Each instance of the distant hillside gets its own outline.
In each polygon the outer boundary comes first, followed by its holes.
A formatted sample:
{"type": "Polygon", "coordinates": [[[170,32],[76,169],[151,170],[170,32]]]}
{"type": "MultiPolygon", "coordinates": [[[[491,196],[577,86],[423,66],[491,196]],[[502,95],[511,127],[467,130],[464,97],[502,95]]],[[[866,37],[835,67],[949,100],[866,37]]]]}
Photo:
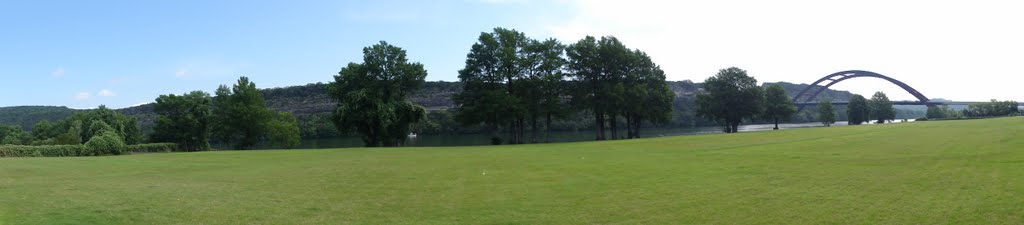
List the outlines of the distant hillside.
{"type": "Polygon", "coordinates": [[[16,106],[12,107],[0,107],[0,124],[5,125],[17,125],[26,130],[30,130],[36,123],[43,120],[54,121],[62,119],[71,115],[78,110],[76,110],[61,106],[16,106]]]}
{"type": "MultiPolygon", "coordinates": [[[[312,83],[307,85],[262,89],[268,107],[274,110],[294,113],[303,123],[303,133],[307,133],[307,129],[330,129],[330,125],[323,122],[336,106],[336,102],[330,99],[327,93],[327,83],[312,83]]],[[[41,106],[0,107],[0,124],[10,124],[19,125],[28,131],[36,123],[42,120],[55,121],[69,116],[78,110],[63,107],[41,106]]],[[[410,96],[412,101],[425,107],[430,111],[443,110],[456,107],[450,98],[461,91],[461,82],[432,81],[425,83],[422,89],[410,96]]],[[[693,114],[693,98],[700,90],[703,84],[687,81],[668,81],[670,89],[678,96],[676,106],[682,110],[677,110],[675,118],[688,121],[677,123],[683,126],[704,124],[708,121],[701,122],[693,114]]],[[[119,112],[137,118],[143,131],[149,131],[153,126],[156,116],[153,111],[154,103],[116,110],[119,112]]],[[[829,90],[821,93],[820,98],[829,98],[835,101],[847,101],[852,94],[846,91],[837,91],[829,90]]],[[[809,85],[779,82],[791,96],[809,85]]],[[[319,133],[323,131],[308,131],[310,133],[319,133]]]]}

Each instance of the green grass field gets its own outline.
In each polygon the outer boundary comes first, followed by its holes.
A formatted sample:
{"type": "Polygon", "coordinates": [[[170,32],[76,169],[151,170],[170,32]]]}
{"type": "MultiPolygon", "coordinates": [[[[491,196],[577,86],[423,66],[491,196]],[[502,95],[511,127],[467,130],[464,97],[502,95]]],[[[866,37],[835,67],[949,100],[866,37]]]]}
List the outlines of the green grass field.
{"type": "Polygon", "coordinates": [[[0,158],[0,224],[681,224],[1024,224],[1024,117],[996,119],[802,129],[768,132],[659,138],[619,141],[486,147],[302,150],[149,154],[109,157],[65,158],[0,158]]]}

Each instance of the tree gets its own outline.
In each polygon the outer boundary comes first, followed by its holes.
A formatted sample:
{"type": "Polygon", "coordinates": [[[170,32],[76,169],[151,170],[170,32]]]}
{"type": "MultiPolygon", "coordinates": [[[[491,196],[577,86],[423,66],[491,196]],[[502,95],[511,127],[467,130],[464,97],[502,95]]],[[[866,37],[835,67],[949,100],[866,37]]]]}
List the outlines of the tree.
{"type": "Polygon", "coordinates": [[[938,106],[928,106],[927,109],[926,113],[926,117],[929,119],[939,119],[946,118],[949,116],[946,114],[946,110],[943,109],[938,106]]]}
{"type": "Polygon", "coordinates": [[[55,144],[60,145],[77,145],[82,144],[82,140],[81,135],[83,129],[81,120],[68,120],[68,128],[66,132],[55,137],[55,144]]]}
{"type": "Polygon", "coordinates": [[[467,55],[465,66],[459,73],[459,78],[463,85],[463,92],[453,96],[453,100],[458,106],[456,117],[459,122],[465,125],[483,124],[491,131],[493,143],[501,143],[497,132],[502,128],[508,129],[509,136],[508,143],[515,144],[525,143],[525,122],[529,121],[533,131],[532,141],[536,143],[539,130],[537,122],[542,115],[558,112],[556,108],[551,108],[553,101],[561,101],[556,97],[552,97],[552,91],[543,89],[548,87],[558,90],[553,82],[560,82],[562,76],[561,71],[563,61],[561,57],[564,47],[553,38],[543,42],[527,38],[523,32],[496,27],[492,33],[482,33],[467,55]]]}
{"type": "Polygon", "coordinates": [[[201,91],[194,91],[189,93],[178,96],[173,94],[159,96],[156,100],[154,111],[158,115],[151,139],[154,142],[169,142],[178,144],[178,148],[187,151],[205,151],[210,149],[211,125],[212,114],[211,109],[212,100],[209,94],[201,91]]]}
{"type": "Polygon", "coordinates": [[[780,120],[789,121],[793,114],[795,114],[796,110],[795,104],[790,100],[784,88],[780,84],[775,84],[768,86],[765,92],[765,104],[763,117],[774,121],[774,131],[779,129],[778,125],[780,120]]]}
{"type": "Polygon", "coordinates": [[[261,93],[256,87],[255,83],[251,82],[247,77],[242,76],[234,86],[230,88],[222,84],[217,90],[212,103],[212,136],[218,140],[233,146],[237,149],[250,149],[260,142],[266,132],[267,124],[271,121],[272,113],[266,107],[265,101],[261,93]]]}
{"type": "Polygon", "coordinates": [[[275,114],[274,119],[269,122],[267,132],[267,139],[272,144],[286,148],[293,148],[297,146],[301,143],[301,138],[298,123],[295,117],[290,113],[286,112],[283,112],[275,114]]]}
{"type": "Polygon", "coordinates": [[[833,108],[831,100],[826,99],[822,101],[817,105],[818,113],[818,117],[821,122],[826,126],[830,126],[830,125],[835,123],[835,112],[833,108]]]}
{"type": "Polygon", "coordinates": [[[891,101],[888,98],[883,92],[876,92],[872,97],[869,102],[870,110],[870,118],[875,120],[879,123],[884,123],[888,120],[895,120],[896,112],[891,101]]]}
{"type": "Polygon", "coordinates": [[[329,84],[330,95],[339,102],[331,120],[340,131],[354,130],[358,132],[367,147],[396,146],[403,144],[411,129],[411,125],[422,121],[426,116],[426,109],[407,100],[407,96],[420,88],[427,74],[421,63],[408,63],[405,50],[382,41],[380,43],[363,49],[363,64],[350,63],[334,77],[335,81],[329,84]]]}
{"type": "Polygon", "coordinates": [[[567,68],[569,81],[572,85],[568,90],[571,99],[570,103],[577,108],[589,110],[593,115],[597,140],[606,140],[606,130],[610,130],[611,139],[639,137],[639,130],[643,122],[664,123],[670,120],[674,96],[664,79],[665,73],[642,51],[629,49],[616,38],[609,35],[599,39],[588,36],[567,47],[566,54],[568,58],[567,68]],[[625,135],[619,135],[619,117],[624,118],[627,131],[625,135]]]}
{"type": "Polygon", "coordinates": [[[564,79],[563,68],[565,60],[562,56],[566,47],[555,39],[540,41],[530,39],[524,49],[526,53],[524,62],[526,75],[525,82],[520,82],[518,93],[522,93],[521,102],[525,103],[527,115],[530,121],[532,137],[530,142],[537,143],[540,129],[538,122],[541,118],[545,119],[545,142],[546,142],[552,121],[552,117],[564,115],[567,111],[562,100],[564,88],[564,79]]]}
{"type": "Polygon", "coordinates": [[[646,121],[657,124],[667,123],[671,120],[675,96],[665,80],[665,73],[651,59],[646,53],[639,50],[633,50],[626,55],[626,61],[620,62],[625,70],[625,74],[621,79],[621,83],[616,85],[616,90],[620,85],[623,89],[619,94],[622,101],[616,108],[620,109],[618,113],[626,119],[627,131],[626,138],[639,138],[641,125],[646,121]]]}
{"type": "Polygon", "coordinates": [[[855,94],[851,97],[849,101],[847,113],[848,119],[848,124],[853,125],[859,125],[869,120],[870,108],[867,99],[860,95],[855,94]]]}
{"type": "Polygon", "coordinates": [[[746,71],[735,67],[720,70],[716,75],[707,79],[704,84],[704,90],[697,95],[697,115],[726,124],[728,133],[734,133],[738,132],[738,125],[746,118],[750,118],[761,113],[763,104],[762,103],[764,97],[762,89],[758,87],[756,79],[747,75],[746,71]]]}

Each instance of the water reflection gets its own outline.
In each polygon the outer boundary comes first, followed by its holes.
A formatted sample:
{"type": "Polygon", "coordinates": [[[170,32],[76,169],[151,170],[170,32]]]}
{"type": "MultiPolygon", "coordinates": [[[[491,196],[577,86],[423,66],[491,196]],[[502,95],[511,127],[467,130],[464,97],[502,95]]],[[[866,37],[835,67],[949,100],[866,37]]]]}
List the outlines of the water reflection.
{"type": "MultiPolygon", "coordinates": [[[[490,136],[485,134],[430,135],[421,134],[408,140],[405,146],[471,146],[490,145],[490,136]]],[[[642,138],[689,135],[714,134],[723,133],[723,127],[699,127],[695,128],[648,128],[640,130],[642,138]]],[[[337,138],[305,139],[297,148],[304,149],[333,148],[362,147],[364,143],[357,137],[335,137],[337,138]]],[[[592,141],[595,135],[593,131],[564,131],[560,132],[551,132],[549,139],[552,142],[569,142],[592,141]]],[[[754,124],[752,125],[740,125],[739,132],[756,132],[773,130],[774,124],[754,124]]],[[[822,123],[791,123],[779,125],[780,129],[788,129],[818,127],[823,127],[822,123]]],[[[840,121],[831,126],[847,126],[847,121],[840,121]]],[[[525,139],[530,140],[531,134],[527,131],[525,139]]],[[[544,141],[542,136],[538,139],[544,141]]]]}

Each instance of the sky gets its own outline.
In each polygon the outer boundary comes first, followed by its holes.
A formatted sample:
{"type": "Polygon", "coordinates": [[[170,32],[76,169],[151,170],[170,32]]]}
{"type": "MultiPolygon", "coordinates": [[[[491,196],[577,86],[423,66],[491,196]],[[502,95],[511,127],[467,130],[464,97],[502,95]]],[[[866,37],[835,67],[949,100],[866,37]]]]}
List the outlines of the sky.
{"type": "MultiPolygon", "coordinates": [[[[362,61],[362,48],[383,41],[406,49],[410,60],[423,63],[428,72],[427,81],[455,81],[469,50],[480,34],[499,26],[519,30],[536,39],[556,38],[569,45],[587,36],[617,36],[626,46],[647,52],[665,71],[669,80],[703,81],[725,67],[740,67],[761,82],[810,83],[826,75],[845,70],[869,70],[903,81],[929,97],[962,101],[1009,100],[1024,101],[1023,74],[1014,68],[1024,63],[1023,3],[1016,1],[919,1],[867,0],[858,1],[748,0],[696,1],[610,0],[456,0],[410,1],[378,0],[354,1],[194,1],[190,0],[102,1],[0,0],[0,106],[45,105],[91,108],[103,105],[117,109],[150,102],[161,94],[179,94],[194,90],[213,91],[218,85],[234,83],[240,75],[250,77],[261,89],[330,81],[345,64],[362,61]]],[[[895,100],[910,100],[914,98],[896,86],[880,79],[856,78],[832,86],[866,96],[881,90],[895,100]]]]}

